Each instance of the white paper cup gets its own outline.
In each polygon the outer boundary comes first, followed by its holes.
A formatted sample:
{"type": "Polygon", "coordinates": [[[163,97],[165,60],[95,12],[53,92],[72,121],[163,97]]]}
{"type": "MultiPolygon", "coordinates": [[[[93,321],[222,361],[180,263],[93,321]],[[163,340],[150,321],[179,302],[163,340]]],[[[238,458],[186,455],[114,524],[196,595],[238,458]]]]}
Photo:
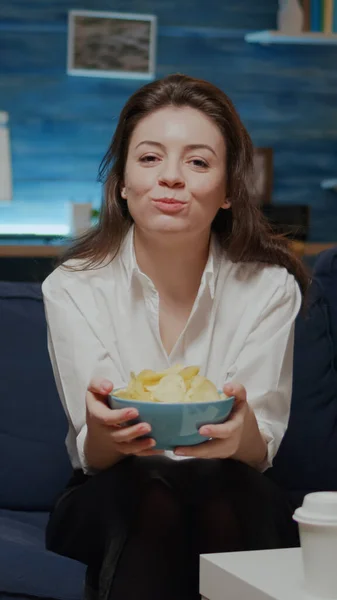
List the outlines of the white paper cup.
{"type": "Polygon", "coordinates": [[[302,506],[295,511],[293,518],[298,522],[303,561],[303,565],[306,591],[315,596],[322,598],[337,599],[337,492],[319,492],[306,495],[302,506]]]}

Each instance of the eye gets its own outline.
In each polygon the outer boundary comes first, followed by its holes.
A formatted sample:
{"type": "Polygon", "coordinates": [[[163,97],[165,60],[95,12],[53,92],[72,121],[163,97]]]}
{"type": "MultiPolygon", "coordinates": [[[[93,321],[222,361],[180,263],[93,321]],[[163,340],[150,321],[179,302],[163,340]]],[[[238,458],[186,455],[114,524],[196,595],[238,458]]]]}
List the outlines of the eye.
{"type": "Polygon", "coordinates": [[[208,165],[205,161],[201,159],[192,159],[191,161],[194,165],[195,167],[204,169],[208,168],[208,165]]]}
{"type": "Polygon", "coordinates": [[[139,161],[146,164],[147,162],[147,164],[155,162],[157,159],[158,161],[158,157],[154,155],[147,155],[140,158],[139,161]]]}

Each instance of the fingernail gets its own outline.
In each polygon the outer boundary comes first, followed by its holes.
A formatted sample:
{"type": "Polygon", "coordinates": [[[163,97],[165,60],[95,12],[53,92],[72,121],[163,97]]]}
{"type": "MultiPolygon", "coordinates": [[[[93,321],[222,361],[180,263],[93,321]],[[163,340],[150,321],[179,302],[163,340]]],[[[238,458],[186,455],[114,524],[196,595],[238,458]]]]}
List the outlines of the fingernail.
{"type": "Polygon", "coordinates": [[[226,390],[230,393],[232,393],[234,390],[233,386],[226,384],[228,385],[225,385],[226,390]]]}
{"type": "Polygon", "coordinates": [[[103,381],[101,384],[101,388],[102,390],[107,392],[111,390],[111,386],[110,382],[106,381],[103,381]]]}
{"type": "Polygon", "coordinates": [[[132,409],[128,411],[127,410],[126,417],[135,418],[138,416],[138,412],[136,410],[132,409]]]}
{"type": "Polygon", "coordinates": [[[139,430],[143,432],[147,432],[151,431],[151,427],[148,425],[143,425],[138,429],[141,429],[139,430]]]}
{"type": "Polygon", "coordinates": [[[180,450],[176,450],[174,453],[179,456],[184,456],[185,454],[185,452],[180,450]]]}
{"type": "Polygon", "coordinates": [[[210,435],[211,432],[209,428],[207,427],[202,427],[199,431],[200,434],[203,435],[207,436],[210,435]]]}

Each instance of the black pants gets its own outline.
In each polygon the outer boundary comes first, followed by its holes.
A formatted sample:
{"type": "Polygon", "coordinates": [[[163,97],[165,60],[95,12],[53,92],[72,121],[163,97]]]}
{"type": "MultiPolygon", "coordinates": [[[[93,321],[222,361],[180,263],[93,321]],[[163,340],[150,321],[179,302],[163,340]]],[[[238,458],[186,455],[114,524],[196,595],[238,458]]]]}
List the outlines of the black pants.
{"type": "Polygon", "coordinates": [[[195,459],[177,461],[161,457],[130,457],[113,467],[94,476],[86,476],[80,471],[75,473],[67,488],[58,501],[50,517],[46,537],[47,549],[80,561],[88,565],[86,597],[102,600],[198,600],[199,554],[243,550],[269,549],[295,546],[299,544],[296,524],[292,520],[292,510],[282,490],[266,477],[246,465],[236,461],[195,459]]]}

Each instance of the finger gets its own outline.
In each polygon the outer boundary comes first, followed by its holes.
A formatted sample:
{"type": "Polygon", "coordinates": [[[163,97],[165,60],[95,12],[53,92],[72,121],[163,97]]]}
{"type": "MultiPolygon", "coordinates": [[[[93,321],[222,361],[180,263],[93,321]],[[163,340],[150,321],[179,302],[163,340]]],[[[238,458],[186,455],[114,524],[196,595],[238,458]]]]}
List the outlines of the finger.
{"type": "Polygon", "coordinates": [[[112,438],[116,443],[129,442],[143,435],[150,433],[152,427],[147,423],[142,423],[144,422],[131,426],[122,428],[112,432],[112,438]]]}
{"type": "Polygon", "coordinates": [[[215,424],[209,424],[201,427],[199,430],[200,435],[211,438],[225,439],[230,437],[234,435],[237,430],[241,428],[244,422],[244,409],[238,409],[237,412],[232,413],[228,420],[221,424],[213,425],[215,424]]]}
{"type": "Polygon", "coordinates": [[[211,440],[209,441],[195,446],[183,447],[177,447],[174,452],[178,456],[182,456],[200,458],[227,458],[233,455],[234,449],[233,445],[229,439],[227,448],[224,444],[223,440],[211,440]]]}
{"type": "Polygon", "coordinates": [[[110,394],[113,389],[113,385],[111,381],[107,379],[102,378],[98,378],[96,377],[91,380],[87,389],[94,394],[105,395],[110,394]]]}
{"type": "Polygon", "coordinates": [[[156,443],[154,439],[150,438],[139,440],[133,442],[127,443],[120,443],[116,445],[119,452],[126,455],[131,455],[135,454],[137,455],[142,452],[147,450],[151,450],[155,448],[156,443]]]}
{"type": "Polygon", "coordinates": [[[109,407],[102,403],[94,401],[92,404],[90,401],[87,404],[90,417],[96,421],[103,425],[110,426],[114,426],[121,425],[125,423],[130,420],[137,418],[139,414],[137,410],[133,408],[121,409],[110,409],[109,407]]]}
{"type": "Polygon", "coordinates": [[[224,385],[223,389],[224,393],[228,396],[234,396],[237,402],[246,402],[247,400],[247,395],[246,390],[243,385],[234,383],[232,384],[228,384],[224,385]]]}
{"type": "Polygon", "coordinates": [[[86,403],[93,404],[101,403],[107,406],[107,398],[109,393],[111,393],[113,386],[112,382],[102,379],[93,379],[89,384],[86,394],[86,403]]]}
{"type": "Polygon", "coordinates": [[[139,453],[138,452],[138,456],[150,456],[163,455],[165,451],[163,450],[146,450],[139,453]]]}

